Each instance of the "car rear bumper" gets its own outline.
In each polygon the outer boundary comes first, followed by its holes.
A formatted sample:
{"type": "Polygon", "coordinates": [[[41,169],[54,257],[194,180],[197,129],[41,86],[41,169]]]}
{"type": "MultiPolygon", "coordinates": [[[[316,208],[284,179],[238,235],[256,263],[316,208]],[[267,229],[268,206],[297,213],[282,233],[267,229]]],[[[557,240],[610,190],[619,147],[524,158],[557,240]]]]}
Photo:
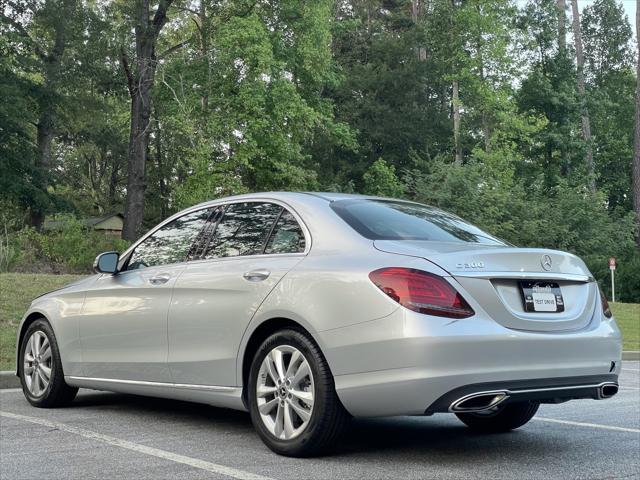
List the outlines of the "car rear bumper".
{"type": "MultiPolygon", "coordinates": [[[[478,316],[457,320],[426,316],[400,308],[387,317],[343,328],[320,332],[318,336],[334,376],[338,395],[345,407],[353,416],[420,415],[449,410],[450,403],[466,394],[483,391],[547,389],[557,387],[564,387],[530,399],[538,401],[562,401],[573,398],[599,398],[598,389],[603,384],[616,384],[620,370],[621,348],[620,333],[614,321],[597,314],[586,328],[573,332],[538,333],[508,329],[490,319],[478,316]]],[[[509,401],[527,399],[521,394],[510,394],[509,401]]]]}

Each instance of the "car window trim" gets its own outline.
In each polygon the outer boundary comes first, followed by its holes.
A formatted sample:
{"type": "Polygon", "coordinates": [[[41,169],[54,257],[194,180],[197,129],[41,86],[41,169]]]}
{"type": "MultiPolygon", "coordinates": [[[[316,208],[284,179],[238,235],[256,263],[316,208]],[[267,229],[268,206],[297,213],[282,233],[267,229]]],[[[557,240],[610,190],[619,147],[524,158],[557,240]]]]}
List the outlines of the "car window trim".
{"type": "MultiPolygon", "coordinates": [[[[204,245],[199,255],[192,255],[191,250],[187,257],[186,262],[197,260],[207,251],[218,225],[224,216],[225,212],[225,204],[220,206],[211,207],[211,213],[208,218],[199,235],[206,231],[206,228],[212,224],[211,230],[208,234],[204,233],[205,237],[203,237],[202,241],[204,245]]],[[[198,254],[198,249],[194,253],[198,254]]],[[[194,244],[192,244],[192,249],[194,244]]]]}
{"type": "MultiPolygon", "coordinates": [[[[210,206],[200,208],[191,210],[185,212],[181,215],[174,215],[161,224],[151,232],[149,232],[145,235],[128,251],[122,254],[126,256],[122,265],[118,270],[118,273],[122,273],[135,270],[128,270],[129,261],[138,247],[157,232],[174,221],[191,214],[204,210],[211,209],[212,211],[196,236],[196,238],[201,234],[209,219],[212,213],[216,211],[217,208],[210,206]]],[[[189,252],[193,246],[194,239],[189,247],[189,250],[185,258],[180,262],[174,262],[165,264],[149,266],[144,268],[162,267],[167,266],[178,265],[184,263],[188,263],[189,256],[189,252]]],[[[143,269],[134,269],[138,271],[143,269]]]]}
{"type": "Polygon", "coordinates": [[[213,260],[219,258],[253,257],[266,255],[265,252],[266,247],[275,227],[283,212],[288,209],[282,205],[273,201],[261,200],[255,200],[254,199],[236,202],[232,202],[227,204],[223,204],[223,213],[221,217],[217,222],[214,230],[211,232],[209,241],[207,243],[207,248],[202,253],[198,260],[213,260]],[[214,237],[219,224],[224,220],[224,216],[228,207],[234,204],[244,204],[252,203],[261,204],[271,204],[280,208],[280,210],[276,216],[269,229],[269,231],[263,244],[260,251],[262,253],[245,255],[237,255],[230,257],[217,257],[209,259],[203,258],[207,251],[211,242],[214,237]]]}
{"type": "Polygon", "coordinates": [[[264,254],[244,255],[233,256],[227,257],[220,257],[205,259],[205,258],[194,260],[189,261],[187,265],[195,265],[214,262],[237,261],[243,260],[246,261],[256,259],[256,260],[265,259],[271,259],[293,257],[304,257],[308,254],[299,252],[297,253],[264,254]]]}
{"type": "MultiPolygon", "coordinates": [[[[284,201],[279,199],[267,197],[254,197],[242,199],[240,198],[232,200],[216,200],[202,204],[202,203],[180,212],[178,212],[166,219],[144,234],[134,243],[122,253],[118,266],[118,273],[122,271],[130,256],[137,246],[164,226],[179,217],[199,210],[231,205],[236,203],[259,202],[264,202],[273,203],[287,209],[294,217],[302,229],[305,237],[305,248],[304,252],[294,254],[303,256],[308,254],[312,246],[313,239],[310,230],[298,212],[290,205],[284,201]]],[[[224,257],[227,258],[238,258],[236,257],[224,257]]]]}
{"type": "Polygon", "coordinates": [[[274,220],[269,231],[269,232],[264,241],[261,250],[261,254],[265,256],[266,250],[266,248],[274,232],[276,226],[285,210],[282,206],[278,214],[274,220]]]}

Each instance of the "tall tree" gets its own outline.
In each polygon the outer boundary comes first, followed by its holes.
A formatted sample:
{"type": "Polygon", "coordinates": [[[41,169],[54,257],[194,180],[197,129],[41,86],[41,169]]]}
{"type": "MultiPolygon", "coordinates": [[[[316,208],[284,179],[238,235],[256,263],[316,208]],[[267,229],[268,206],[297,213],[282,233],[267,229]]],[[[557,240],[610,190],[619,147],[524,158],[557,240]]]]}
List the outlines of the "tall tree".
{"type": "Polygon", "coordinates": [[[131,102],[131,113],[128,158],[128,175],[124,225],[122,237],[133,242],[141,232],[144,217],[145,191],[146,185],[145,170],[147,161],[150,133],[151,103],[151,91],[154,84],[157,64],[156,48],[159,36],[168,19],[167,11],[174,0],[160,0],[156,9],[152,14],[150,0],[135,0],[130,17],[135,37],[135,58],[132,66],[123,46],[121,50],[121,61],[126,76],[131,102]]]}
{"type": "MultiPolygon", "coordinates": [[[[576,79],[574,63],[568,54],[560,52],[558,33],[559,11],[556,0],[536,0],[528,3],[523,10],[519,21],[527,54],[531,57],[531,63],[517,93],[519,107],[523,112],[532,111],[544,117],[546,121],[545,127],[537,133],[539,147],[535,147],[534,161],[540,168],[539,174],[544,175],[546,186],[552,186],[557,180],[558,176],[566,177],[573,171],[574,161],[572,153],[580,148],[582,144],[577,142],[574,134],[575,124],[580,121],[577,98],[576,79]]],[[[579,163],[583,164],[583,159],[579,158],[579,163]]]]}
{"type": "Polygon", "coordinates": [[[581,28],[578,5],[576,0],[572,0],[573,32],[574,42],[576,54],[577,78],[577,87],[581,105],[581,114],[582,134],[585,145],[585,151],[584,160],[587,173],[589,177],[589,186],[592,191],[595,191],[595,169],[593,157],[593,151],[591,135],[591,128],[589,114],[586,99],[585,87],[584,64],[585,64],[581,28]]]}
{"type": "MultiPolygon", "coordinates": [[[[34,186],[42,193],[40,197],[46,197],[52,169],[52,144],[58,128],[59,105],[63,96],[61,91],[64,77],[63,62],[65,52],[74,35],[74,28],[79,17],[79,5],[77,0],[47,0],[42,4],[35,2],[15,2],[7,0],[0,5],[0,20],[21,38],[37,62],[36,69],[42,80],[35,98],[39,112],[36,127],[36,142],[38,154],[35,163],[34,186]],[[37,39],[30,30],[33,25],[38,35],[37,39]]],[[[30,224],[41,229],[48,204],[45,202],[32,205],[30,209],[30,224]]]]}
{"type": "Polygon", "coordinates": [[[614,0],[595,0],[592,4],[583,8],[580,15],[585,57],[585,79],[589,95],[589,113],[596,174],[596,187],[607,195],[607,206],[610,213],[633,210],[633,199],[631,192],[632,166],[634,135],[634,122],[630,121],[634,117],[636,80],[635,76],[636,50],[633,44],[634,34],[622,4],[614,0]]]}
{"type": "Polygon", "coordinates": [[[587,82],[591,82],[598,85],[612,75],[618,75],[622,72],[631,71],[635,60],[632,47],[633,32],[622,3],[618,3],[617,0],[596,0],[590,5],[585,7],[581,15],[581,24],[585,57],[585,74],[587,82]]]}
{"type": "MultiPolygon", "coordinates": [[[[637,55],[636,74],[636,96],[635,119],[634,153],[632,174],[633,182],[634,209],[636,216],[636,244],[640,249],[640,46],[637,55]]],[[[636,8],[636,30],[638,37],[638,44],[640,45],[640,8],[636,8]]]]}

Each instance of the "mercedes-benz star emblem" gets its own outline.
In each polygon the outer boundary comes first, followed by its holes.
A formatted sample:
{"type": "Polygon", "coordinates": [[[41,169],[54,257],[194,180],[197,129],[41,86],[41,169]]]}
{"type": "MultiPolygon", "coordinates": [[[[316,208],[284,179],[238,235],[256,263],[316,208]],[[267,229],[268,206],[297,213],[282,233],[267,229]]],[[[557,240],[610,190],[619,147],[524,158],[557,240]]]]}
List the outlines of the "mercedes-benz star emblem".
{"type": "Polygon", "coordinates": [[[541,264],[543,269],[547,271],[551,269],[552,267],[552,260],[549,254],[544,254],[541,259],[541,264]]]}

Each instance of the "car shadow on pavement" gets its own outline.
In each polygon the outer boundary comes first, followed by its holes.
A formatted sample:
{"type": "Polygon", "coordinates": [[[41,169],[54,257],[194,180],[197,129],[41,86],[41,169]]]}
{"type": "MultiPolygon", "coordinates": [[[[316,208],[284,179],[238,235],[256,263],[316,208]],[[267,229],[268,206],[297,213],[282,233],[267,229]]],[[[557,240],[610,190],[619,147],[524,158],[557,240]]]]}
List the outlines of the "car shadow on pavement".
{"type": "MultiPolygon", "coordinates": [[[[548,442],[549,438],[522,430],[501,434],[488,435],[474,433],[450,415],[437,415],[429,417],[358,418],[353,420],[337,448],[329,456],[323,457],[325,461],[353,456],[392,459],[400,457],[418,462],[441,463],[456,462],[463,454],[465,461],[484,461],[490,455],[494,461],[508,458],[510,462],[521,460],[544,459],[552,450],[554,455],[562,455],[564,449],[572,449],[571,443],[548,442]]],[[[248,413],[188,402],[97,391],[83,390],[70,407],[81,410],[97,410],[95,414],[118,414],[141,423],[162,421],[187,432],[196,427],[200,431],[209,424],[213,436],[221,431],[240,435],[249,433],[253,436],[253,427],[248,413]]],[[[260,448],[261,444],[256,434],[254,444],[260,448]]]]}
{"type": "Polygon", "coordinates": [[[83,389],[76,399],[70,404],[68,408],[83,409],[94,409],[98,407],[101,412],[116,411],[122,414],[139,418],[146,418],[156,421],[161,413],[163,420],[182,421],[188,423],[196,423],[200,425],[205,421],[212,422],[212,427],[221,423],[229,423],[243,429],[253,429],[248,413],[234,410],[214,407],[209,405],[176,400],[99,391],[87,390],[83,389]]]}
{"type": "Polygon", "coordinates": [[[475,458],[486,458],[487,454],[494,456],[499,449],[501,455],[509,455],[512,461],[519,455],[530,459],[533,452],[538,451],[543,455],[548,448],[548,443],[545,439],[527,434],[524,430],[498,434],[486,434],[476,433],[457,421],[453,415],[444,414],[430,417],[359,418],[352,421],[351,427],[344,437],[343,446],[339,454],[346,455],[353,453],[362,454],[366,452],[378,455],[383,453],[391,455],[398,454],[409,456],[413,453],[420,456],[427,454],[438,454],[444,456],[458,456],[464,453],[466,461],[475,458]]]}

